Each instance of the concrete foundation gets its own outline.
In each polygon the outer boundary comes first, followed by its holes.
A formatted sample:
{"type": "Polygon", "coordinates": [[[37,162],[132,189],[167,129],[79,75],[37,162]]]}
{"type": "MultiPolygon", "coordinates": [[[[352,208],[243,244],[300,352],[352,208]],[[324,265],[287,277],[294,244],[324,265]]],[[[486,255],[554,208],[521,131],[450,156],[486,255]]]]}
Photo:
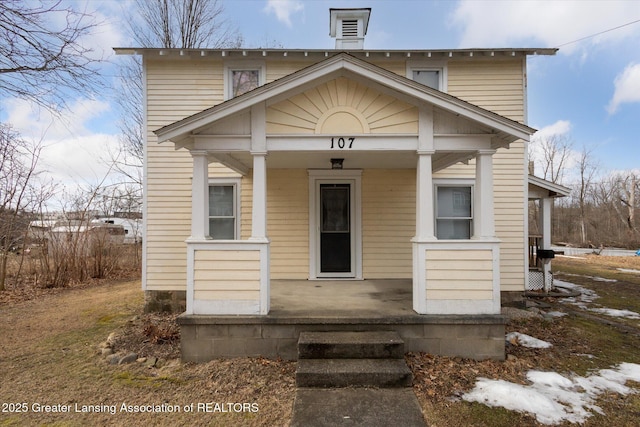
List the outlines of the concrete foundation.
{"type": "Polygon", "coordinates": [[[144,312],[147,313],[157,312],[162,313],[183,313],[186,309],[186,291],[145,291],[145,297],[144,312]]]}
{"type": "Polygon", "coordinates": [[[288,360],[297,360],[297,345],[300,333],[304,331],[397,331],[405,343],[405,351],[424,352],[437,355],[454,356],[477,359],[492,359],[503,360],[505,356],[505,319],[501,316],[413,316],[405,318],[386,319],[382,318],[316,318],[274,317],[269,315],[262,317],[226,317],[187,315],[183,315],[178,318],[181,330],[181,347],[183,361],[204,362],[218,358],[241,357],[253,357],[282,358],[288,360]]]}

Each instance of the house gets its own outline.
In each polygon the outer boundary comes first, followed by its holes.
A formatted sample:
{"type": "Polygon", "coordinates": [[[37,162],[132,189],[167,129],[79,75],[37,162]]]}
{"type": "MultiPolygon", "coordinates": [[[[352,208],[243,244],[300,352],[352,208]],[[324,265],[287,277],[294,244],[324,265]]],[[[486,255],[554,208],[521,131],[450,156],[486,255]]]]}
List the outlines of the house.
{"type": "Polygon", "coordinates": [[[535,130],[527,125],[526,59],[531,55],[554,55],[557,49],[365,50],[364,45],[371,9],[330,9],[330,35],[336,39],[335,49],[116,49],[117,53],[142,55],[145,79],[146,145],[144,205],[143,284],[149,307],[182,306],[181,326],[183,359],[201,361],[217,357],[252,355],[295,358],[295,342],[300,330],[338,330],[391,329],[399,331],[409,350],[482,358],[504,358],[504,325],[500,302],[521,298],[528,281],[527,201],[528,197],[527,142],[535,130]]]}

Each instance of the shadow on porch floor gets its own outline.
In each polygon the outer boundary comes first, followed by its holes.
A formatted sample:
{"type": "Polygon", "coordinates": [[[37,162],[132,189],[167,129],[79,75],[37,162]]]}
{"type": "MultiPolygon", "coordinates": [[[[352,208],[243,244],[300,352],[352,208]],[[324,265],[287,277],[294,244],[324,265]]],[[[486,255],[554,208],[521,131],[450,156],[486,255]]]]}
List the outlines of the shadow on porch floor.
{"type": "Polygon", "coordinates": [[[379,317],[416,315],[412,308],[412,279],[373,279],[371,280],[319,280],[315,281],[297,280],[271,280],[271,308],[269,314],[276,316],[293,316],[297,315],[314,316],[379,317]]]}

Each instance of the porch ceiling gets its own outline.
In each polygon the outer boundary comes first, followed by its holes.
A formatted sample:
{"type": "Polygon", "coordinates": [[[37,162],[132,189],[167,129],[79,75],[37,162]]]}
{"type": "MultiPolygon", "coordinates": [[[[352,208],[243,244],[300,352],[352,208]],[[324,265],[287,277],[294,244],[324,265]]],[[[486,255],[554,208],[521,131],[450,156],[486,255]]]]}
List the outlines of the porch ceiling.
{"type": "MultiPolygon", "coordinates": [[[[269,153],[267,157],[267,167],[273,169],[331,169],[331,158],[343,158],[343,169],[413,169],[417,167],[418,156],[416,151],[309,151],[275,151],[269,153]]],[[[433,172],[443,169],[453,164],[466,161],[475,156],[475,152],[436,152],[433,156],[433,172]]],[[[253,157],[250,152],[237,152],[221,157],[215,157],[211,159],[238,170],[238,163],[242,165],[247,172],[252,167],[253,157]]]]}

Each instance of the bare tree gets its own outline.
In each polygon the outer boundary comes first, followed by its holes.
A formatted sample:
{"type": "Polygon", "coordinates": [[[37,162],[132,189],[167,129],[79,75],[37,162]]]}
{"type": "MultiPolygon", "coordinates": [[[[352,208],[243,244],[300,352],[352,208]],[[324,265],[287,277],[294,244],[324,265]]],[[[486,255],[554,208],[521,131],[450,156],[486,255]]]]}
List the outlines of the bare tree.
{"type": "Polygon", "coordinates": [[[579,209],[580,223],[580,228],[581,244],[583,245],[587,243],[587,229],[586,225],[587,217],[587,199],[592,190],[592,182],[596,172],[597,168],[594,160],[591,151],[585,147],[581,153],[577,166],[579,174],[579,182],[577,186],[577,193],[579,209]]]}
{"type": "Polygon", "coordinates": [[[7,273],[7,264],[10,252],[19,245],[20,241],[24,239],[30,218],[29,214],[51,196],[52,186],[35,182],[37,177],[36,168],[42,148],[40,144],[30,144],[8,125],[0,124],[0,291],[4,290],[7,273]]]}
{"type": "Polygon", "coordinates": [[[237,47],[243,41],[236,31],[232,29],[224,19],[224,8],[219,0],[136,0],[136,5],[141,19],[130,21],[130,27],[133,38],[141,47],[156,47],[190,49],[188,48],[197,48],[237,47]]]}
{"type": "MultiPolygon", "coordinates": [[[[243,41],[239,33],[224,20],[224,8],[219,0],[135,0],[138,18],[128,21],[131,35],[137,47],[178,48],[185,49],[196,48],[233,48],[240,47],[243,41]]],[[[120,124],[122,133],[121,146],[124,154],[118,164],[121,171],[130,171],[130,166],[135,165],[142,166],[144,151],[143,145],[144,137],[142,102],[142,89],[143,85],[142,64],[138,58],[126,58],[121,68],[120,91],[118,100],[123,115],[120,124]]],[[[135,177],[129,172],[125,173],[135,182],[135,177]]]]}
{"type": "Polygon", "coordinates": [[[91,58],[90,54],[91,50],[82,45],[81,39],[92,32],[98,25],[89,15],[75,11],[62,5],[60,1],[27,2],[20,0],[2,0],[0,4],[0,80],[0,96],[12,96],[28,100],[53,111],[58,111],[64,104],[69,92],[85,92],[93,89],[100,81],[100,77],[95,67],[99,61],[91,58]]]}
{"type": "Polygon", "coordinates": [[[567,136],[561,135],[551,135],[547,137],[535,138],[530,145],[530,158],[537,164],[541,165],[542,169],[542,178],[555,183],[561,183],[571,154],[572,142],[567,136]]]}

